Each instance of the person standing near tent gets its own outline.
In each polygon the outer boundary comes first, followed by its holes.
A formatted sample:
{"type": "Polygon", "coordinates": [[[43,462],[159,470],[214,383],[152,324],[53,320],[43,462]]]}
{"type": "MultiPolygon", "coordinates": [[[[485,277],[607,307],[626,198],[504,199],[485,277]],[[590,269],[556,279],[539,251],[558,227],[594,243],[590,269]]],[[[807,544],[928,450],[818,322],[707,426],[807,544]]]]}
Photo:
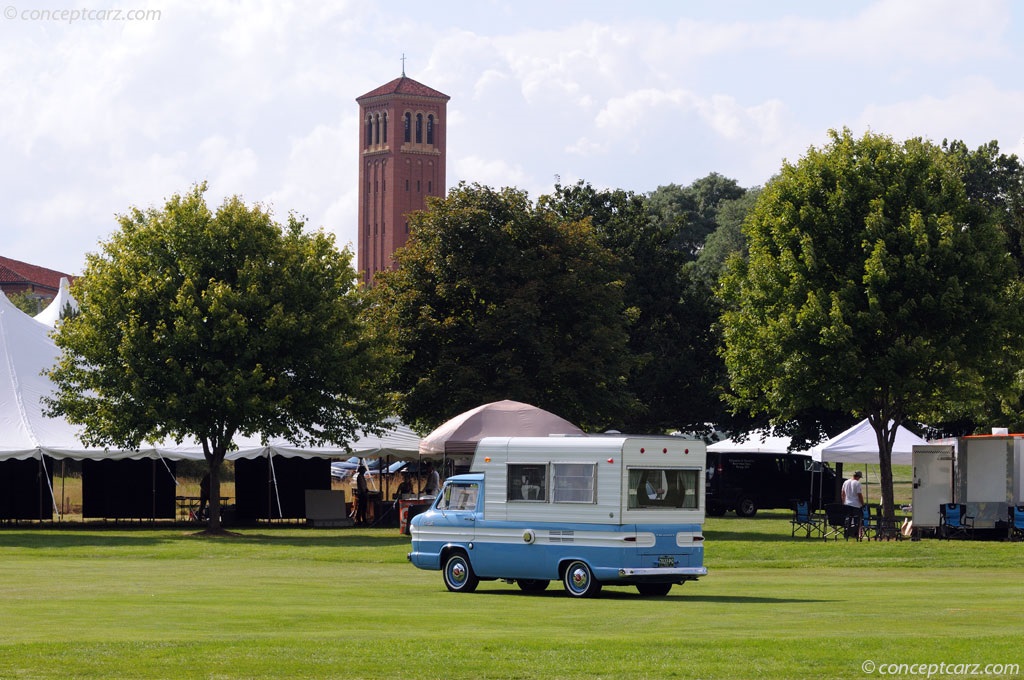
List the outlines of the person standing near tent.
{"type": "Polygon", "coordinates": [[[842,501],[844,505],[859,509],[863,507],[864,503],[864,499],[862,485],[860,481],[862,475],[861,471],[856,471],[851,478],[845,481],[842,487],[842,501]]]}
{"type": "Polygon", "coordinates": [[[206,519],[207,507],[209,503],[210,495],[211,478],[208,471],[202,478],[200,482],[200,487],[199,506],[196,515],[196,521],[202,521],[206,519]]]}
{"type": "Polygon", "coordinates": [[[426,486],[424,490],[424,495],[429,496],[436,496],[440,487],[440,481],[439,474],[430,460],[426,462],[427,479],[426,486]]]}
{"type": "Polygon", "coordinates": [[[366,466],[361,461],[357,467],[356,483],[356,511],[354,521],[357,527],[366,523],[366,517],[368,501],[368,491],[366,478],[367,470],[366,466]]]}
{"type": "Polygon", "coordinates": [[[848,536],[853,532],[858,539],[862,537],[863,530],[862,526],[864,501],[863,489],[860,480],[863,474],[859,470],[854,472],[853,476],[844,482],[842,489],[842,503],[848,508],[847,531],[848,536]]]}

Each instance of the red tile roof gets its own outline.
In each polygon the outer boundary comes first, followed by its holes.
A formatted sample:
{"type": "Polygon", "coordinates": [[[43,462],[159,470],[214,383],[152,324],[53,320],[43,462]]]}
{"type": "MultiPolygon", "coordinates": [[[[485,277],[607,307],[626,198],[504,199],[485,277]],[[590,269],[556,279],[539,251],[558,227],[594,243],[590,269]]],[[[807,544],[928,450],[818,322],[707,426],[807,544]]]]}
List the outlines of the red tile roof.
{"type": "Polygon", "coordinates": [[[7,284],[31,284],[37,287],[47,288],[58,291],[61,277],[65,277],[72,281],[75,277],[61,272],[0,256],[0,283],[7,284]]]}
{"type": "Polygon", "coordinates": [[[448,100],[449,96],[422,84],[406,76],[402,76],[361,96],[356,98],[357,101],[368,98],[386,95],[395,94],[430,97],[439,97],[448,100]]]}

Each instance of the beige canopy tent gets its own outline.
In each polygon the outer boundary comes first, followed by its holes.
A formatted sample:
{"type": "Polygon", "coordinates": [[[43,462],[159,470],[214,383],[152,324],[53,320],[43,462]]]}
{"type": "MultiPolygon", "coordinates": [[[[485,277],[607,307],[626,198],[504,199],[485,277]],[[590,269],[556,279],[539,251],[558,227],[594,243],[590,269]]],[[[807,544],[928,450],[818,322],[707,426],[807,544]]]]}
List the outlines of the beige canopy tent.
{"type": "Polygon", "coordinates": [[[452,456],[472,456],[480,439],[489,436],[525,436],[584,435],[584,431],[561,417],[532,405],[510,400],[503,400],[482,405],[452,418],[424,437],[420,443],[419,452],[421,457],[452,456]]]}

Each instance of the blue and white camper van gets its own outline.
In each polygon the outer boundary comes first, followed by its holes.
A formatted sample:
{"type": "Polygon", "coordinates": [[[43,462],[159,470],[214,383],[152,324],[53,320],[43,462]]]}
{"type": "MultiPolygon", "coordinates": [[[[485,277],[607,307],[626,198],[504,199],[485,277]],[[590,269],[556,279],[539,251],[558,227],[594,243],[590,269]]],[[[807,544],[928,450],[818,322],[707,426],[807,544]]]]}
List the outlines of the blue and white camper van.
{"type": "Polygon", "coordinates": [[[418,568],[442,571],[446,587],[453,592],[473,592],[481,580],[513,581],[524,591],[543,591],[551,581],[561,580],[570,596],[595,597],[604,585],[633,585],[644,595],[666,595],[673,586],[707,574],[703,565],[704,475],[706,452],[703,442],[673,437],[604,436],[565,437],[490,437],[478,443],[470,473],[448,478],[431,508],[411,521],[412,550],[407,557],[418,568]]]}

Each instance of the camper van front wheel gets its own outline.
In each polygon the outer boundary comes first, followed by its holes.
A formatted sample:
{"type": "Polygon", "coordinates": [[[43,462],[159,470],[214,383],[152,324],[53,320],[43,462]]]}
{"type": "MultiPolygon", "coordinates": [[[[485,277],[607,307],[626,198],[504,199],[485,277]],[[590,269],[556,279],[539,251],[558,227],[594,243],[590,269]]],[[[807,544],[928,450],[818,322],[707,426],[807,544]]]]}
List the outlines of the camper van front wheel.
{"type": "Polygon", "coordinates": [[[573,561],[568,564],[564,573],[563,581],[565,589],[571,596],[582,598],[595,597],[600,593],[602,584],[594,578],[592,571],[584,561],[573,561]]]}
{"type": "Polygon", "coordinates": [[[467,556],[459,551],[450,555],[445,563],[443,571],[444,581],[448,590],[452,592],[473,592],[479,583],[479,579],[474,573],[467,556]]]}

